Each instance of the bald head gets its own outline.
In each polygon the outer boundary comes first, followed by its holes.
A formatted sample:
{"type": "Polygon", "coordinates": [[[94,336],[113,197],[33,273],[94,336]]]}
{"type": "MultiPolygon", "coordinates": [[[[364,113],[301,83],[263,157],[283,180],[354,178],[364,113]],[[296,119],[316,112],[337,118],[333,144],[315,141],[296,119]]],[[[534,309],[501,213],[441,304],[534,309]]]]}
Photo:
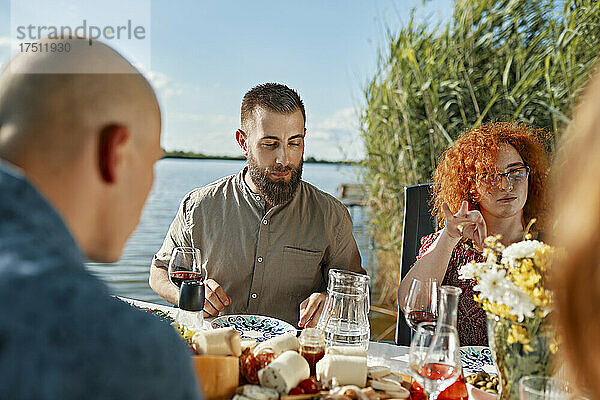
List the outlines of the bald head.
{"type": "Polygon", "coordinates": [[[153,165],[161,157],[160,140],[161,119],[158,104],[151,86],[130,63],[110,47],[95,41],[90,45],[88,39],[67,39],[48,42],[70,44],[70,53],[22,53],[10,62],[0,75],[0,157],[22,168],[26,175],[60,213],[78,243],[90,259],[98,261],[116,261],[120,256],[125,242],[138,223],[142,208],[153,182],[153,165]]]}
{"type": "Polygon", "coordinates": [[[52,43],[69,43],[70,52],[22,53],[10,62],[0,75],[0,156],[26,169],[43,163],[46,167],[57,168],[69,165],[80,154],[83,147],[96,137],[97,133],[109,125],[130,126],[133,140],[144,140],[145,132],[151,129],[148,125],[160,124],[159,108],[153,91],[149,84],[129,62],[114,50],[98,41],[90,45],[88,39],[65,39],[60,41],[47,40],[52,43]]]}

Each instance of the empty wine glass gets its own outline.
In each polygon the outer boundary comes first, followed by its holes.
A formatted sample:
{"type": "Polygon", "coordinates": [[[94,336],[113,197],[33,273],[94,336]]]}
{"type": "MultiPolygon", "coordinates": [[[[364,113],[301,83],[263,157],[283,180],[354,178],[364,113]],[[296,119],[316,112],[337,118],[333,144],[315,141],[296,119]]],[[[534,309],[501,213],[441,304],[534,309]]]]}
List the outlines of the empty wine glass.
{"type": "Polygon", "coordinates": [[[183,281],[203,281],[206,277],[206,269],[201,264],[201,255],[200,250],[192,247],[175,247],[172,252],[168,269],[169,280],[180,289],[183,281]]]}
{"type": "Polygon", "coordinates": [[[407,324],[414,332],[418,324],[422,322],[436,322],[438,314],[438,283],[436,279],[421,280],[413,278],[410,285],[409,290],[404,302],[403,310],[407,324]]]}
{"type": "Polygon", "coordinates": [[[412,340],[409,355],[409,365],[412,376],[423,388],[429,400],[434,400],[445,389],[454,383],[461,374],[460,348],[457,330],[453,326],[434,322],[423,322],[418,325],[412,340]]]}

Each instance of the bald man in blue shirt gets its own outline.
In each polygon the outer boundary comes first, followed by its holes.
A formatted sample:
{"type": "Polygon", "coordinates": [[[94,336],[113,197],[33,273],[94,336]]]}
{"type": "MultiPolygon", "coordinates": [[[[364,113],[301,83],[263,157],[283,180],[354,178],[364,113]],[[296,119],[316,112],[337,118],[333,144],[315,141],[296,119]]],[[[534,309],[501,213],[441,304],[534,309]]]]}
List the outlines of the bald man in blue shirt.
{"type": "Polygon", "coordinates": [[[104,44],[83,39],[70,39],[70,53],[21,53],[0,74],[0,257],[0,399],[200,399],[199,388],[192,370],[190,352],[170,326],[109,296],[107,287],[83,268],[86,259],[105,262],[117,261],[127,239],[137,225],[143,205],[153,182],[153,163],[161,157],[160,138],[161,116],[154,92],[146,80],[120,55],[104,44]]]}

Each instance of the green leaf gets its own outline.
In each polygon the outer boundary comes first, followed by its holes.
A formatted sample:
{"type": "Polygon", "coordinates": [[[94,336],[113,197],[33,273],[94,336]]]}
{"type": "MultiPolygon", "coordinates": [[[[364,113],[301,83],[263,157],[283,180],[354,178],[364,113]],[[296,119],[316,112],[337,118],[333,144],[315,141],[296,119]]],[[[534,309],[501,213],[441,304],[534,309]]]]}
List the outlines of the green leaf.
{"type": "Polygon", "coordinates": [[[511,65],[513,60],[513,56],[511,55],[508,60],[504,69],[502,80],[503,86],[506,88],[508,85],[508,77],[510,70],[511,65]]]}

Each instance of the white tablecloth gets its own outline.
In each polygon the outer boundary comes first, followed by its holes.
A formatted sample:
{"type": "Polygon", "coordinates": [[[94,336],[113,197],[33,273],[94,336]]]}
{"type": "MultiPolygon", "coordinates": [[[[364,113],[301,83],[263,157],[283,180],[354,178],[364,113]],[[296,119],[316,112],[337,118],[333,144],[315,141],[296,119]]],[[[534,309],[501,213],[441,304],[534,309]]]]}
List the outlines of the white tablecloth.
{"type": "MultiPolygon", "coordinates": [[[[407,355],[409,350],[408,346],[398,346],[393,344],[377,342],[369,342],[368,352],[368,365],[385,365],[390,367],[394,372],[403,373],[408,373],[407,368],[407,364],[405,361],[396,359],[407,355]]],[[[177,308],[123,297],[116,297],[121,300],[138,307],[153,309],[157,309],[168,313],[170,317],[177,321],[181,321],[181,310],[177,308]]],[[[211,329],[210,323],[210,319],[205,319],[204,324],[205,328],[211,329]]]]}

